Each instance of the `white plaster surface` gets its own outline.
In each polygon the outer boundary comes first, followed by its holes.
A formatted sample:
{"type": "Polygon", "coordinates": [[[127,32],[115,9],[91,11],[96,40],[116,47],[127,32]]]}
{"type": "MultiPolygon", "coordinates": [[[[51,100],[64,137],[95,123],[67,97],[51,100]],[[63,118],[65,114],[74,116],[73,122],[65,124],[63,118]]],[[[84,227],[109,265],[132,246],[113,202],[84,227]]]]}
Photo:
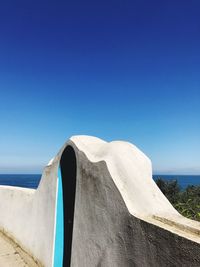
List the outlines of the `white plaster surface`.
{"type": "Polygon", "coordinates": [[[122,196],[130,213],[136,216],[147,216],[153,214],[165,215],[166,214],[172,214],[173,216],[178,214],[176,210],[172,206],[158,188],[152,178],[152,169],[151,162],[148,157],[137,148],[137,147],[130,143],[122,141],[115,141],[108,143],[97,138],[93,137],[81,136],[82,137],[75,136],[70,139],[75,143],[79,150],[84,152],[89,160],[93,162],[105,161],[111,176],[122,196]]]}
{"type": "Polygon", "coordinates": [[[91,162],[97,162],[104,161],[112,178],[122,197],[125,202],[128,209],[131,214],[139,218],[164,228],[194,241],[200,243],[200,235],[194,235],[194,233],[200,233],[200,223],[186,218],[179,214],[160,190],[157,186],[152,177],[152,165],[150,159],[140,150],[134,145],[128,142],[122,141],[113,141],[108,143],[103,140],[96,137],[86,136],[72,136],[70,139],[78,150],[84,152],[87,158],[91,162]]]}
{"type": "Polygon", "coordinates": [[[83,151],[89,161],[96,162],[104,161],[106,164],[109,172],[122,197],[125,202],[130,214],[160,226],[162,220],[162,226],[171,231],[176,233],[176,232],[190,239],[200,243],[200,237],[198,236],[190,235],[191,231],[197,233],[200,229],[200,223],[186,218],[179,214],[160,190],[157,186],[152,177],[152,165],[150,159],[140,150],[134,145],[128,142],[122,141],[113,141],[109,143],[96,137],[86,136],[74,136],[69,139],[73,142],[79,151],[83,151]],[[174,227],[169,228],[170,225],[174,227]],[[158,219],[160,218],[166,218],[164,219],[158,219]]]}
{"type": "Polygon", "coordinates": [[[200,223],[184,218],[175,210],[156,185],[152,177],[152,170],[151,161],[136,147],[128,142],[116,141],[108,143],[98,138],[85,136],[76,136],[71,138],[72,144],[77,155],[77,184],[72,248],[72,267],[88,267],[99,266],[103,267],[112,266],[119,267],[124,266],[136,266],[140,267],[159,266],[200,266],[200,259],[199,255],[200,249],[200,223]]]}
{"type": "MultiPolygon", "coordinates": [[[[86,203],[79,215],[79,207],[78,200],[82,196],[84,200],[89,196],[82,195],[83,177],[81,170],[93,175],[91,166],[94,166],[95,177],[101,180],[101,174],[114,182],[116,189],[114,187],[111,191],[122,206],[121,199],[123,200],[128,211],[128,214],[151,225],[155,225],[170,232],[196,242],[200,244],[199,232],[200,224],[182,217],[172,206],[158,188],[152,178],[152,168],[150,159],[136,147],[128,142],[116,141],[108,143],[98,138],[89,136],[73,136],[61,149],[55,158],[51,160],[44,170],[40,184],[37,190],[23,189],[14,187],[0,186],[0,227],[19,243],[23,248],[42,264],[47,267],[53,266],[53,257],[55,230],[55,217],[57,186],[57,172],[61,155],[65,147],[69,144],[74,148],[77,159],[77,183],[79,183],[79,187],[77,187],[75,209],[75,223],[72,256],[77,247],[83,240],[78,239],[81,235],[81,228],[79,227],[81,214],[83,214],[82,218],[84,218],[88,208],[95,211],[99,209],[97,215],[105,216],[106,212],[110,213],[115,212],[110,210],[101,213],[102,210],[106,210],[107,204],[101,209],[93,206],[93,200],[90,198],[90,203],[86,203]]],[[[112,202],[112,194],[108,194],[107,199],[112,202]]],[[[118,207],[112,203],[116,213],[118,207]]],[[[79,267],[75,262],[71,265],[79,267]]],[[[80,267],[87,266],[95,266],[86,264],[80,267]]],[[[94,198],[93,191],[89,191],[94,198]]],[[[108,192],[103,190],[101,194],[108,192]]],[[[87,230],[85,238],[89,232],[87,230]]],[[[90,218],[94,215],[91,213],[90,218]]],[[[101,266],[109,266],[107,265],[98,265],[101,266]]],[[[112,228],[108,234],[112,232],[112,228]]]]}
{"type": "Polygon", "coordinates": [[[52,266],[53,258],[54,232],[55,218],[56,189],[57,191],[57,173],[53,171],[53,166],[50,172],[48,167],[46,167],[39,186],[37,190],[20,188],[7,186],[0,186],[0,228],[4,231],[24,249],[44,266],[52,266]]]}

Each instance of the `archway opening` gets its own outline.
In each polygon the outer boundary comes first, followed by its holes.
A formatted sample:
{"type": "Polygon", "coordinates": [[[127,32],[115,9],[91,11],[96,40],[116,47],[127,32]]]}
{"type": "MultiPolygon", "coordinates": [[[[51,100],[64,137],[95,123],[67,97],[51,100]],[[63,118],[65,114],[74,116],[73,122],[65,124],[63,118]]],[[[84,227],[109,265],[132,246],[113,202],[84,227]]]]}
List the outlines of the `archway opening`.
{"type": "Polygon", "coordinates": [[[62,180],[63,198],[64,232],[64,239],[63,260],[63,266],[68,267],[70,267],[71,258],[72,240],[73,229],[74,211],[75,202],[76,182],[76,175],[77,171],[76,156],[75,152],[72,146],[67,146],[63,152],[62,157],[61,155],[60,165],[62,180]]]}

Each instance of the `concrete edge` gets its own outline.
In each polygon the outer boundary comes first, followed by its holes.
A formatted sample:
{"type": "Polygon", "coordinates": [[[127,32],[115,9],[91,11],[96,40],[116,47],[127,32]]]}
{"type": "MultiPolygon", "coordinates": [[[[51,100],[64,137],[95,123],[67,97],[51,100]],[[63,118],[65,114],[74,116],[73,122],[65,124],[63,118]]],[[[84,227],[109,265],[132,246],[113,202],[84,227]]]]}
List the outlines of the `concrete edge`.
{"type": "Polygon", "coordinates": [[[20,256],[26,264],[31,267],[44,267],[44,265],[29,252],[28,252],[26,248],[21,244],[9,233],[4,229],[2,228],[0,228],[0,235],[10,244],[14,247],[19,254],[20,256]]]}
{"type": "MultiPolygon", "coordinates": [[[[154,214],[148,214],[146,217],[141,211],[141,216],[137,213],[132,213],[128,207],[126,202],[124,198],[124,194],[122,193],[114,179],[113,180],[113,181],[121,196],[128,210],[130,215],[135,217],[140,220],[142,220],[179,236],[200,244],[200,223],[196,221],[187,218],[178,213],[169,201],[167,201],[171,204],[172,210],[175,210],[177,214],[166,214],[166,218],[163,214],[159,215],[158,213],[154,214]]],[[[87,159],[89,161],[94,163],[103,162],[105,163],[107,170],[109,173],[112,178],[112,175],[107,161],[107,158],[98,157],[94,159],[94,158],[78,145],[80,144],[76,144],[76,135],[75,137],[71,137],[69,142],[66,143],[67,146],[71,143],[73,147],[75,147],[78,151],[82,152],[87,159]]],[[[106,144],[113,143],[121,143],[121,141],[116,141],[108,142],[108,143],[102,140],[104,145],[106,144]]],[[[141,151],[147,160],[149,160],[147,156],[141,151]]],[[[122,143],[125,143],[130,144],[130,143],[122,141],[122,143]]],[[[166,200],[168,199],[163,195],[166,200]]],[[[160,192],[159,188],[158,189],[160,192]]]]}

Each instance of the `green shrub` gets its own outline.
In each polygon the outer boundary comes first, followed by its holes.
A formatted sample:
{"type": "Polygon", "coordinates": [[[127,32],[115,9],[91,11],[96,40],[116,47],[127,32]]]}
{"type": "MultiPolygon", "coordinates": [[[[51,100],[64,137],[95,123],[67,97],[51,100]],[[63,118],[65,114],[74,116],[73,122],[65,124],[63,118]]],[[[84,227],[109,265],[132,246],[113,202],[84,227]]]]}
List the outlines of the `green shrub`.
{"type": "Polygon", "coordinates": [[[180,187],[177,181],[178,180],[167,181],[160,178],[156,180],[156,183],[165,196],[166,196],[171,203],[177,210],[179,213],[188,218],[191,219],[195,220],[200,221],[200,186],[196,186],[190,185],[183,191],[180,190],[180,187]]]}

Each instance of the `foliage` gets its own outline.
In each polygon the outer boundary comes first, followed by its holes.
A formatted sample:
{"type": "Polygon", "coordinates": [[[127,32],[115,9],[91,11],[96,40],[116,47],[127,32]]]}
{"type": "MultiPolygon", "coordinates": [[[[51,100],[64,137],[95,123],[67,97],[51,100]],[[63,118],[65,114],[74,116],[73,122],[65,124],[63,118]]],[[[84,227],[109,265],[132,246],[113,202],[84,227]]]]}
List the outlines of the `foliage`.
{"type": "Polygon", "coordinates": [[[160,178],[156,180],[156,183],[160,189],[163,193],[177,210],[181,214],[186,217],[195,220],[200,221],[200,186],[196,186],[190,185],[184,190],[182,191],[177,181],[177,180],[168,181],[164,180],[160,178]]]}

